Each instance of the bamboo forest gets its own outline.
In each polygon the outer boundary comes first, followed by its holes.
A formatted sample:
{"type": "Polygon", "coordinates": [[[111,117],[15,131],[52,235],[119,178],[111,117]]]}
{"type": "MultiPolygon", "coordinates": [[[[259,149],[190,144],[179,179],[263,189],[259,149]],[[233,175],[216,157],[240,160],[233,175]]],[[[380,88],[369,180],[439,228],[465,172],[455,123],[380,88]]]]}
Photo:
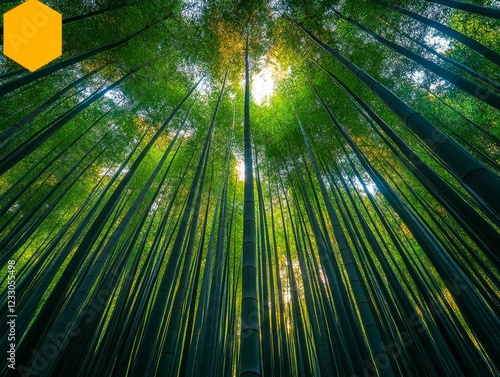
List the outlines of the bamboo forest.
{"type": "MultiPolygon", "coordinates": [[[[337,376],[344,377],[440,376],[500,377],[500,0],[41,0],[62,15],[63,55],[33,72],[1,53],[0,59],[0,186],[1,376],[121,377],[180,376],[337,376]]],[[[19,0],[0,0],[2,15],[23,2],[19,0]]]]}

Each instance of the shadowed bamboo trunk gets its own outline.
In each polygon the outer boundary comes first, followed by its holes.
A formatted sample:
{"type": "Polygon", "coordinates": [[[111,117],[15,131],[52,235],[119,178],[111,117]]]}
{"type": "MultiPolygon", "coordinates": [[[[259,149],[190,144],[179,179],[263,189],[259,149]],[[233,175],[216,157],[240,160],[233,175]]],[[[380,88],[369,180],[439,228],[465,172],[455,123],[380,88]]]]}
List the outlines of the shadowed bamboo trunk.
{"type": "Polygon", "coordinates": [[[101,91],[95,93],[84,100],[72,109],[68,111],[51,124],[34,138],[19,147],[0,161],[0,174],[2,174],[13,167],[37,148],[46,140],[60,129],[71,120],[98,100],[102,98],[105,94],[119,85],[137,70],[133,70],[126,74],[118,80],[101,91]]]}
{"type": "MultiPolygon", "coordinates": [[[[97,15],[105,13],[110,11],[139,3],[137,0],[136,2],[126,3],[119,4],[113,5],[83,14],[67,18],[63,18],[62,23],[63,25],[78,21],[84,19],[97,15]]],[[[3,25],[0,28],[0,42],[3,41],[3,36],[4,34],[3,29],[3,25]]],[[[22,72],[25,70],[21,70],[18,72],[22,72]]]]}
{"type": "MultiPolygon", "coordinates": [[[[180,268],[182,260],[185,240],[188,231],[188,227],[193,211],[199,211],[199,198],[201,194],[196,195],[198,187],[202,188],[210,147],[213,130],[215,126],[215,118],[222,94],[224,90],[225,79],[205,141],[203,148],[190,189],[177,234],[169,256],[157,295],[154,299],[153,310],[146,322],[143,337],[138,349],[138,356],[134,363],[131,374],[141,376],[150,371],[156,372],[156,367],[159,362],[163,365],[162,371],[168,373],[172,366],[169,360],[174,344],[167,343],[161,351],[161,360],[155,353],[156,347],[163,343],[165,336],[161,331],[164,321],[164,316],[172,315],[170,322],[166,324],[171,335],[177,339],[178,323],[181,315],[180,308],[184,295],[178,292],[185,292],[187,275],[186,268],[188,268],[193,254],[188,251],[184,263],[188,265],[180,272],[180,268]],[[180,274],[181,284],[177,292],[174,291],[174,282],[178,280],[180,274]]],[[[172,342],[167,337],[166,342],[172,342]]],[[[196,228],[197,217],[194,224],[196,228]]]]}
{"type": "MultiPolygon", "coordinates": [[[[479,245],[483,250],[495,266],[500,266],[500,261],[494,250],[500,250],[500,236],[490,224],[466,202],[463,198],[459,196],[451,186],[423,161],[416,154],[392,129],[389,125],[385,122],[372,110],[370,106],[355,93],[333,73],[315,62],[316,64],[328,74],[334,83],[345,91],[347,95],[351,97],[354,103],[358,103],[361,114],[365,111],[373,121],[377,123],[384,132],[394,143],[402,154],[408,158],[409,162],[403,161],[420,181],[423,185],[427,187],[437,200],[443,204],[449,211],[452,216],[460,223],[473,239],[477,240],[479,245]],[[483,241],[489,246],[482,246],[483,241]]],[[[385,143],[392,149],[391,144],[385,143]]]]}
{"type": "Polygon", "coordinates": [[[463,10],[472,13],[478,14],[482,16],[491,18],[500,19],[500,9],[496,8],[482,6],[477,4],[470,3],[454,0],[424,0],[426,1],[447,6],[453,8],[463,10]]]}
{"type": "Polygon", "coordinates": [[[8,128],[0,134],[0,144],[10,137],[22,127],[26,124],[32,121],[35,117],[41,113],[50,106],[54,104],[58,99],[71,89],[77,86],[82,82],[93,75],[97,73],[104,68],[110,64],[108,62],[100,67],[95,69],[88,73],[84,75],[56,93],[42,104],[18,121],[13,125],[8,128]]]}
{"type": "Polygon", "coordinates": [[[499,96],[467,79],[445,68],[440,66],[429,60],[403,47],[396,43],[390,41],[374,32],[362,24],[350,18],[345,16],[334,9],[335,14],[342,19],[356,26],[370,35],[382,44],[419,64],[423,67],[439,76],[453,85],[482,101],[500,110],[500,96],[499,96]]]}
{"type": "Polygon", "coordinates": [[[447,164],[461,182],[467,186],[495,211],[500,216],[500,196],[496,193],[500,192],[500,177],[474,157],[458,144],[447,136],[418,112],[411,108],[391,91],[352,63],[333,48],[327,45],[315,36],[312,32],[296,21],[289,19],[306,33],[310,38],[347,68],[363,83],[379,97],[418,137],[422,139],[427,146],[447,164]]]}
{"type": "Polygon", "coordinates": [[[58,71],[83,61],[101,52],[123,45],[134,38],[140,35],[144,32],[169,18],[171,14],[171,12],[159,20],[148,25],[140,30],[121,39],[96,48],[87,52],[74,56],[40,69],[34,72],[27,74],[26,75],[8,82],[0,86],[0,97],[1,97],[23,86],[29,84],[58,71]]]}
{"type": "MultiPolygon", "coordinates": [[[[277,290],[278,301],[279,321],[279,330],[280,340],[279,344],[280,364],[282,362],[283,376],[287,376],[291,375],[290,354],[288,347],[287,334],[285,327],[285,309],[283,295],[283,283],[279,272],[280,270],[280,266],[278,256],[277,238],[273,205],[270,205],[270,214],[273,245],[273,260],[278,272],[276,276],[278,292],[277,290]]],[[[269,195],[269,199],[270,203],[273,203],[273,196],[271,188],[271,179],[270,168],[268,165],[268,175],[267,173],[269,188],[268,187],[269,195]]],[[[278,332],[278,329],[274,330],[278,332]]]]}
{"type": "Polygon", "coordinates": [[[437,238],[428,229],[425,224],[420,221],[388,184],[378,171],[376,171],[347,134],[340,123],[336,119],[332,112],[317,92],[318,98],[332,120],[334,125],[347,142],[384,196],[406,224],[439,273],[446,284],[464,315],[468,320],[472,330],[484,346],[487,352],[498,366],[500,358],[500,351],[496,330],[500,325],[498,319],[482,298],[476,289],[452,259],[437,238]]]}
{"type": "Polygon", "coordinates": [[[378,0],[372,0],[376,3],[414,19],[447,35],[459,41],[471,49],[475,51],[494,63],[500,66],[500,54],[488,48],[482,44],[460,32],[453,29],[440,23],[415,13],[399,7],[393,4],[389,4],[378,0]]]}
{"type": "Polygon", "coordinates": [[[260,348],[259,307],[257,296],[256,242],[254,193],[253,176],[253,167],[251,133],[250,114],[250,93],[249,50],[248,33],[247,35],[245,53],[245,91],[244,114],[244,168],[245,172],[244,201],[243,252],[242,285],[241,331],[240,338],[240,366],[239,373],[240,377],[261,376],[260,348]]]}
{"type": "MultiPolygon", "coordinates": [[[[396,32],[420,47],[444,61],[451,64],[456,67],[464,71],[473,76],[484,83],[495,89],[500,90],[500,84],[492,80],[480,73],[461,63],[442,54],[438,52],[434,49],[405,33],[399,30],[395,30],[396,32]]],[[[377,17],[380,21],[394,30],[394,27],[392,26],[385,20],[380,17],[377,17]]]]}
{"type": "MultiPolygon", "coordinates": [[[[24,365],[29,364],[32,357],[29,351],[43,341],[43,334],[47,331],[46,327],[49,323],[48,318],[52,318],[52,312],[54,308],[58,308],[64,297],[64,293],[70,288],[68,282],[71,282],[73,278],[90,251],[108,219],[111,215],[128,183],[149,151],[182,106],[196,88],[202,79],[201,78],[182,100],[142,151],[136,159],[126,174],[122,179],[98,214],[93,220],[81,242],[74,254],[69,264],[63,272],[61,277],[35,321],[38,326],[33,326],[33,330],[25,340],[30,339],[23,346],[19,353],[19,365],[24,365]]],[[[65,338],[70,335],[72,329],[68,329],[64,334],[65,338]]]]}
{"type": "MultiPolygon", "coordinates": [[[[190,232],[188,245],[184,256],[183,269],[179,280],[179,285],[173,299],[172,311],[166,334],[166,340],[161,355],[157,373],[167,376],[178,374],[177,365],[177,358],[175,358],[176,348],[179,342],[181,346],[184,342],[185,333],[181,331],[179,324],[181,320],[183,303],[185,299],[191,265],[199,215],[208,161],[212,133],[215,126],[217,114],[221,103],[225,88],[228,70],[226,70],[222,86],[210,125],[205,148],[202,155],[203,160],[203,170],[201,176],[197,197],[194,209],[190,232]]],[[[196,179],[192,183],[197,184],[196,179]]]]}

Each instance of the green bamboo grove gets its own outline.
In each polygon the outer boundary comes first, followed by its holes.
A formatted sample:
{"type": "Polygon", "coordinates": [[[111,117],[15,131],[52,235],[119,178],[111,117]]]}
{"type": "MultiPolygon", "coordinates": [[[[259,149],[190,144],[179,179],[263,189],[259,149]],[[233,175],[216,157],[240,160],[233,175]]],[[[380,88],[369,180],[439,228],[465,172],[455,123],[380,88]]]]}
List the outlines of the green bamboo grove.
{"type": "MultiPolygon", "coordinates": [[[[3,55],[0,59],[0,248],[2,376],[341,376],[496,376],[500,375],[500,3],[495,0],[306,1],[128,0],[65,1],[49,0],[43,2],[63,14],[63,56],[31,73],[3,55]]],[[[22,2],[1,1],[2,14],[22,2]]]]}

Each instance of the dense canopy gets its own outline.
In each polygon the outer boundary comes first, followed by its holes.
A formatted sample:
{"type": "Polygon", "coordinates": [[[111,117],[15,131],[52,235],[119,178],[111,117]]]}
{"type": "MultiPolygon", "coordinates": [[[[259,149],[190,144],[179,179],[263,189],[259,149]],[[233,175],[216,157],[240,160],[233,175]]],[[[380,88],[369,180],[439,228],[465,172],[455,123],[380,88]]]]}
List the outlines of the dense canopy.
{"type": "MultiPolygon", "coordinates": [[[[402,0],[391,2],[372,0],[286,1],[156,0],[45,0],[46,4],[63,14],[63,56],[31,74],[4,55],[0,57],[0,247],[3,317],[1,326],[2,376],[491,376],[500,375],[500,67],[500,3],[496,0],[402,0]]],[[[0,1],[3,14],[21,1],[0,1]]]]}

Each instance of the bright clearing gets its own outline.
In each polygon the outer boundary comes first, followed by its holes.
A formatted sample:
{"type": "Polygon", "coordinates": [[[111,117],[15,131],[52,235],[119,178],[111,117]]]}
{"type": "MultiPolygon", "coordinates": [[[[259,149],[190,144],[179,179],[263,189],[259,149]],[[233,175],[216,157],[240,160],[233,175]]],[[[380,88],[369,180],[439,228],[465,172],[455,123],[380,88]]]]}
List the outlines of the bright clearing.
{"type": "Polygon", "coordinates": [[[251,97],[257,105],[261,105],[264,101],[268,99],[273,92],[275,88],[275,84],[273,78],[273,70],[266,66],[257,74],[252,77],[251,88],[251,97]]]}

